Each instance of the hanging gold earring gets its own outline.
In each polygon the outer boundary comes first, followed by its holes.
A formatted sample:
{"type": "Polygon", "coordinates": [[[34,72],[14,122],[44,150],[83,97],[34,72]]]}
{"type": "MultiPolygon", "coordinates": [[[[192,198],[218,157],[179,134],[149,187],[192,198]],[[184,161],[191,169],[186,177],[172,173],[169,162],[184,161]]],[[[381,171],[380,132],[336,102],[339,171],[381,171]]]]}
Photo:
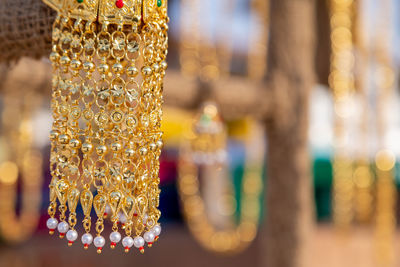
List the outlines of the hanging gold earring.
{"type": "MultiPolygon", "coordinates": [[[[184,216],[191,232],[198,242],[205,248],[215,252],[224,253],[237,253],[248,247],[256,236],[261,208],[260,201],[263,190],[263,169],[264,153],[262,147],[264,137],[256,123],[247,120],[246,125],[249,131],[246,141],[246,160],[241,189],[241,213],[239,222],[236,227],[228,226],[218,229],[210,219],[210,214],[200,191],[200,172],[207,175],[202,179],[222,179],[220,169],[227,171],[227,153],[226,146],[227,139],[226,130],[219,116],[217,107],[211,103],[205,103],[200,113],[194,122],[193,127],[192,139],[182,145],[180,152],[179,163],[178,189],[182,202],[184,216]]],[[[227,181],[222,192],[218,193],[217,201],[222,201],[223,203],[212,202],[213,207],[225,205],[230,214],[234,213],[236,205],[233,195],[233,190],[227,181]]]]}
{"type": "Polygon", "coordinates": [[[50,198],[48,226],[51,232],[57,228],[61,237],[66,236],[70,246],[79,237],[75,227],[77,222],[76,207],[80,201],[84,213],[83,224],[85,232],[81,240],[86,249],[93,242],[99,254],[105,244],[105,239],[102,235],[104,228],[104,215],[107,205],[111,210],[112,233],[109,237],[112,249],[121,241],[126,253],[134,246],[144,253],[145,242],[150,246],[162,231],[158,223],[160,217],[159,204],[159,158],[163,144],[160,130],[163,81],[167,66],[166,59],[168,42],[167,29],[168,31],[167,0],[43,0],[59,12],[53,28],[53,48],[50,56],[53,66],[53,79],[52,108],[54,120],[51,135],[51,167],[52,181],[50,185],[50,198]],[[121,211],[126,218],[124,230],[126,236],[122,239],[118,224],[121,211]],[[94,239],[91,233],[91,212],[93,206],[97,217],[95,225],[96,235],[94,239]],[[58,208],[59,220],[55,216],[58,208]]]}

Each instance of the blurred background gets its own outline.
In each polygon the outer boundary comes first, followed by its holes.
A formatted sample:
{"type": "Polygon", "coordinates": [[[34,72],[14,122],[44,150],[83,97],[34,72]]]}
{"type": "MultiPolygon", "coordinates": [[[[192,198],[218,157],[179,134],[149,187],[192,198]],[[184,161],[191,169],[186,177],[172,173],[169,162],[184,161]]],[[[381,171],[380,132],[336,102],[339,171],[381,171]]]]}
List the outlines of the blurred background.
{"type": "MultiPolygon", "coordinates": [[[[170,18],[168,68],[165,84],[165,99],[163,125],[165,147],[161,159],[161,189],[160,206],[163,231],[159,241],[143,255],[107,249],[99,256],[93,248],[85,252],[79,244],[67,248],[66,241],[49,235],[46,226],[50,175],[48,167],[50,146],[48,136],[52,120],[50,112],[51,65],[46,56],[37,58],[10,55],[12,50],[2,50],[2,58],[9,62],[1,65],[0,78],[0,266],[130,266],[135,265],[158,266],[260,266],[275,267],[298,266],[314,267],[325,266],[400,266],[398,225],[399,213],[400,165],[397,159],[400,154],[400,105],[398,76],[400,61],[400,21],[397,11],[400,7],[399,0],[329,0],[303,1],[231,0],[168,0],[170,18]],[[213,121],[220,129],[215,135],[223,141],[213,145],[211,154],[184,150],[197,137],[194,128],[203,119],[213,121]],[[197,181],[188,181],[179,165],[181,157],[190,157],[199,170],[197,181]],[[275,261],[265,260],[273,250],[280,252],[275,261]],[[302,196],[303,185],[309,197],[302,196]],[[303,213],[310,221],[303,224],[303,213]]],[[[12,14],[4,11],[11,7],[8,0],[0,5],[1,20],[7,21],[12,14]]],[[[36,0],[29,0],[29,4],[42,5],[36,0]]],[[[10,42],[0,29],[0,34],[10,42]]]]}

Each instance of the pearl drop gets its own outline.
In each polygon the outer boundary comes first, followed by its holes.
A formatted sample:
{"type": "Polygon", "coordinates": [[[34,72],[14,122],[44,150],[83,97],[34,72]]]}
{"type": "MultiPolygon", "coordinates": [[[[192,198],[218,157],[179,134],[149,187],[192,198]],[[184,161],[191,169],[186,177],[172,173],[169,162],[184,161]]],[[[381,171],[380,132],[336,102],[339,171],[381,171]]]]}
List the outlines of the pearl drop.
{"type": "Polygon", "coordinates": [[[49,218],[46,223],[48,229],[52,230],[56,229],[58,224],[58,220],[54,218],[49,218]]]}
{"type": "Polygon", "coordinates": [[[116,232],[112,232],[109,237],[111,242],[116,243],[120,242],[121,238],[121,234],[119,232],[115,231],[116,232]]]}
{"type": "Polygon", "coordinates": [[[127,236],[123,238],[122,243],[122,244],[124,248],[126,247],[130,248],[132,247],[134,243],[134,239],[131,237],[129,236],[127,236]]]}
{"type": "Polygon", "coordinates": [[[75,241],[78,237],[78,235],[77,231],[73,230],[69,230],[66,235],[66,237],[68,241],[73,241],[71,242],[75,241]]]}
{"type": "Polygon", "coordinates": [[[67,222],[63,221],[59,223],[57,227],[58,231],[61,233],[65,233],[69,230],[69,226],[67,222]]]}
{"type": "Polygon", "coordinates": [[[154,241],[155,237],[154,233],[150,231],[148,233],[147,231],[144,235],[144,240],[148,243],[152,243],[154,241]]]}
{"type": "Polygon", "coordinates": [[[94,240],[94,245],[98,248],[102,248],[104,246],[105,242],[105,241],[104,237],[100,236],[97,236],[94,240]]]}
{"type": "Polygon", "coordinates": [[[161,226],[159,225],[155,225],[152,229],[151,231],[153,232],[155,236],[159,236],[161,232],[161,226]]]}
{"type": "Polygon", "coordinates": [[[145,242],[143,238],[144,237],[139,236],[137,237],[135,237],[133,241],[135,247],[138,248],[143,247],[145,242]]]}
{"type": "Polygon", "coordinates": [[[93,242],[93,236],[89,233],[84,233],[86,234],[82,235],[81,240],[84,245],[86,244],[89,245],[93,242]]]}

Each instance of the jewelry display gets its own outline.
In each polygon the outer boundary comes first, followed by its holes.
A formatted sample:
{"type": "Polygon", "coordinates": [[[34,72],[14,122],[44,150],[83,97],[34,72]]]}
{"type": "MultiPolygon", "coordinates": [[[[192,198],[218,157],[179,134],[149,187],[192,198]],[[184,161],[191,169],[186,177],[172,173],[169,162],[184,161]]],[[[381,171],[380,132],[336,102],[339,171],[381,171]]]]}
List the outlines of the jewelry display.
{"type": "Polygon", "coordinates": [[[82,223],[85,233],[80,237],[85,250],[93,243],[100,254],[107,240],[102,234],[104,230],[104,214],[109,207],[111,214],[112,232],[109,237],[111,249],[121,242],[126,253],[134,246],[143,253],[146,242],[150,248],[160,234],[161,228],[158,222],[160,217],[159,204],[159,158],[163,144],[161,129],[163,81],[167,67],[166,59],[168,44],[168,32],[167,0],[43,0],[57,11],[58,15],[53,27],[51,60],[53,67],[53,87],[51,104],[54,121],[50,135],[51,143],[50,167],[52,178],[50,186],[50,204],[48,210],[50,217],[46,223],[51,233],[58,229],[61,238],[66,236],[70,246],[78,239],[78,233],[75,229],[78,220],[76,214],[77,204],[81,204],[84,215],[82,223]],[[91,234],[92,224],[91,212],[93,207],[97,218],[95,224],[95,236],[91,234]],[[119,222],[124,215],[124,228],[119,230],[119,222]]]}

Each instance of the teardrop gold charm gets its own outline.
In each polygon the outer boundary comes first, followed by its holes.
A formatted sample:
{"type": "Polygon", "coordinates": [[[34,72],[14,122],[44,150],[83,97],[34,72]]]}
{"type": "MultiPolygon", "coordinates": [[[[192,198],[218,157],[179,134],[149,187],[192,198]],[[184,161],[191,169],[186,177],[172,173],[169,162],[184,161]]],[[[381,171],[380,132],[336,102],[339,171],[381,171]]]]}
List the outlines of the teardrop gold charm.
{"type": "Polygon", "coordinates": [[[59,180],[55,177],[54,176],[50,184],[49,188],[50,188],[49,190],[50,202],[52,202],[56,201],[57,196],[56,189],[56,184],[58,181],[59,180]]]}
{"type": "Polygon", "coordinates": [[[136,203],[137,208],[137,212],[139,216],[143,216],[145,213],[147,209],[148,203],[147,199],[143,194],[139,196],[136,199],[137,205],[136,203]]]}
{"type": "Polygon", "coordinates": [[[60,179],[56,184],[56,188],[55,188],[57,196],[61,205],[65,205],[67,201],[67,197],[68,191],[70,186],[68,182],[63,179],[60,179]]]}
{"type": "Polygon", "coordinates": [[[79,200],[80,191],[76,188],[73,188],[69,190],[68,195],[68,205],[70,212],[75,212],[76,210],[77,205],[79,200]]]}
{"type": "Polygon", "coordinates": [[[81,192],[80,200],[84,215],[86,216],[90,216],[93,200],[93,195],[91,191],[89,190],[85,190],[81,192]]]}
{"type": "Polygon", "coordinates": [[[98,217],[99,218],[103,218],[104,212],[105,212],[106,204],[107,203],[106,198],[104,194],[100,193],[94,197],[94,201],[93,205],[95,210],[98,217]]]}
{"type": "Polygon", "coordinates": [[[136,206],[136,202],[134,198],[130,196],[128,196],[125,200],[125,202],[122,208],[123,211],[127,219],[130,220],[133,216],[133,214],[135,210],[136,206]]]}
{"type": "Polygon", "coordinates": [[[113,214],[117,214],[121,209],[123,202],[123,195],[121,191],[117,190],[114,190],[109,193],[109,204],[113,214]]]}

